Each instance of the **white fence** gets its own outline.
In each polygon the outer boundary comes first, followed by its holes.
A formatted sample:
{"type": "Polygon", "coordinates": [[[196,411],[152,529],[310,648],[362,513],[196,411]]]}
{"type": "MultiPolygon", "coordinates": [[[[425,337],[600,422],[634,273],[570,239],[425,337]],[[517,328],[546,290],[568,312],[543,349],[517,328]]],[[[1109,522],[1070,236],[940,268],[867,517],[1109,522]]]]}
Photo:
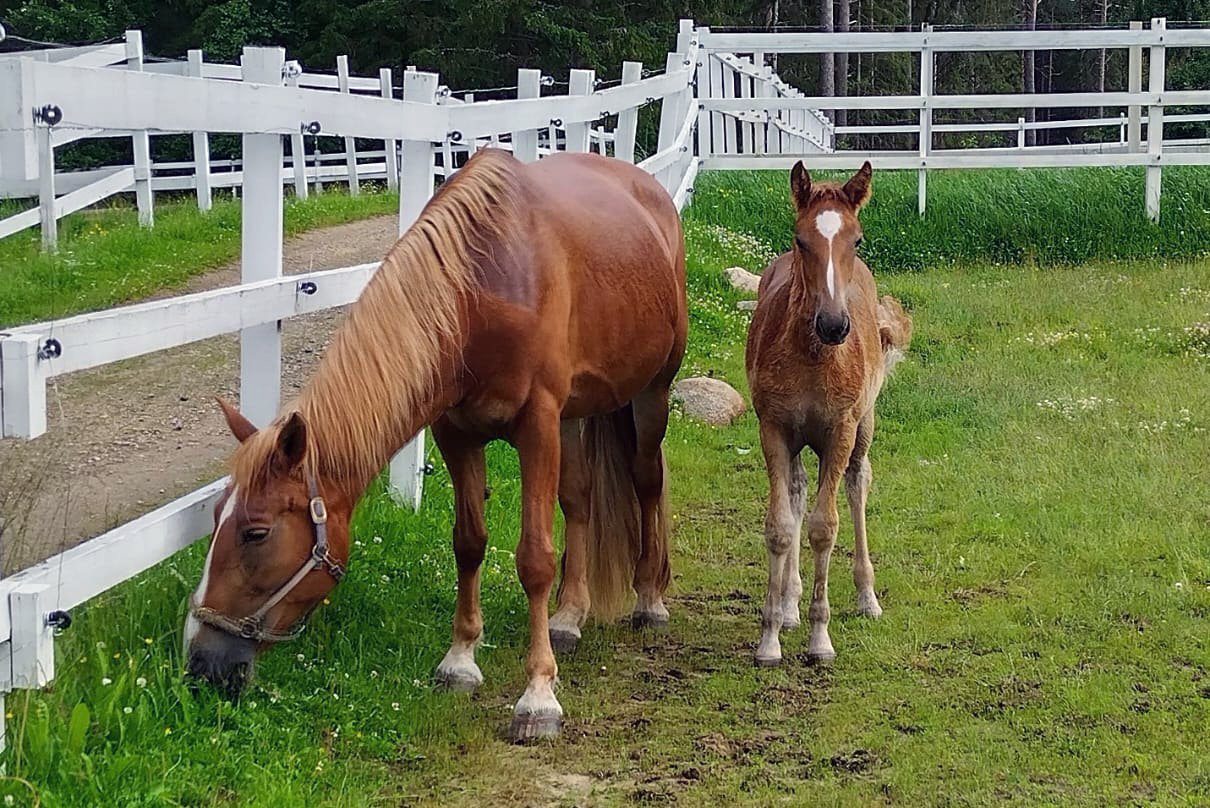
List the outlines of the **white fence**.
{"type": "MultiPolygon", "coordinates": [[[[493,143],[530,162],[552,151],[610,150],[621,159],[634,160],[639,108],[652,101],[661,103],[657,151],[641,162],[684,207],[700,168],[787,168],[800,157],[816,167],[852,168],[868,158],[878,166],[919,169],[923,209],[926,169],[955,167],[1085,165],[1146,165],[1148,211],[1158,211],[1161,164],[1209,164],[1210,155],[1162,140],[1166,106],[1210,104],[1210,91],[1164,92],[1164,48],[1210,45],[1210,30],[1167,31],[1161,19],[1148,30],[948,33],[716,34],[683,21],[663,73],[642,79],[642,65],[626,62],[620,85],[597,90],[593,71],[572,71],[567,95],[542,97],[542,72],[522,69],[515,100],[456,102],[440,95],[437,74],[404,72],[401,101],[348,82],[349,93],[301,86],[279,48],[246,48],[239,74],[192,60],[189,77],[158,69],[123,69],[59,60],[0,59],[0,90],[19,100],[2,108],[0,157],[15,161],[42,184],[43,225],[52,227],[55,198],[53,170],[40,172],[52,144],[91,131],[130,133],[137,146],[154,132],[227,132],[242,134],[242,283],[237,286],[16,328],[0,334],[0,424],[4,437],[31,437],[46,431],[46,380],[232,331],[241,333],[241,409],[256,424],[267,424],[279,409],[281,319],[353,302],[377,266],[364,265],[282,276],[283,137],[297,138],[315,121],[325,135],[382,140],[399,155],[399,231],[411,225],[432,193],[437,175],[454,171],[458,153],[493,143]],[[1150,51],[1150,88],[1099,94],[940,96],[933,93],[932,58],[936,51],[1132,47],[1132,78],[1144,47],[1150,51]],[[1128,131],[1125,146],[1115,153],[1093,154],[1035,148],[933,151],[932,110],[1030,107],[1125,107],[1128,131]],[[920,95],[867,98],[811,97],[787,86],[765,65],[765,54],[780,52],[917,51],[921,53],[920,95]],[[836,130],[816,109],[841,107],[919,110],[917,152],[836,151],[836,130]],[[1140,109],[1148,107],[1146,151],[1142,151],[1140,109]]],[[[135,520],[0,582],[0,695],[17,687],[41,687],[54,676],[52,611],[71,608],[165,559],[210,531],[212,507],[225,483],[220,479],[135,520]]],[[[425,458],[422,433],[391,462],[392,489],[404,500],[418,506],[425,458]]],[[[133,180],[149,196],[153,178],[137,159],[113,185],[133,180]]]]}
{"type": "MultiPolygon", "coordinates": [[[[708,72],[723,70],[724,93],[716,93],[714,83],[700,104],[713,123],[708,137],[704,118],[698,148],[706,169],[788,169],[799,156],[764,146],[759,139],[734,138],[734,131],[754,124],[775,123],[822,108],[901,110],[918,113],[912,125],[843,127],[832,134],[915,133],[918,148],[910,150],[839,150],[813,156],[806,163],[817,168],[855,168],[868,159],[877,168],[919,170],[918,208],[924,214],[928,170],[1004,167],[1146,166],[1145,212],[1154,220],[1158,219],[1163,165],[1210,165],[1210,139],[1176,140],[1164,138],[1165,123],[1207,121],[1210,114],[1172,114],[1172,107],[1210,107],[1210,89],[1168,91],[1165,86],[1167,48],[1210,48],[1210,29],[1168,29],[1164,18],[1155,18],[1148,28],[1134,22],[1128,30],[981,31],[911,32],[781,33],[700,33],[700,44],[709,62],[708,72]],[[1123,91],[1035,94],[1016,93],[956,95],[936,94],[933,64],[937,53],[967,51],[1081,50],[1102,48],[1128,50],[1128,87],[1123,91]],[[730,71],[737,72],[734,54],[756,54],[758,69],[765,53],[817,54],[844,51],[870,53],[910,52],[920,55],[919,92],[915,95],[838,97],[807,96],[746,98],[730,93],[730,71]],[[938,132],[1017,130],[1082,126],[1113,126],[1121,132],[1117,143],[1027,147],[1019,134],[1016,148],[934,149],[932,136],[938,132]],[[1119,108],[1118,118],[1029,124],[1019,117],[999,123],[934,125],[934,110],[1022,110],[1032,108],[1119,108]],[[1143,86],[1143,55],[1147,55],[1146,90],[1143,86]]],[[[703,85],[699,70],[699,96],[703,85]]]]}

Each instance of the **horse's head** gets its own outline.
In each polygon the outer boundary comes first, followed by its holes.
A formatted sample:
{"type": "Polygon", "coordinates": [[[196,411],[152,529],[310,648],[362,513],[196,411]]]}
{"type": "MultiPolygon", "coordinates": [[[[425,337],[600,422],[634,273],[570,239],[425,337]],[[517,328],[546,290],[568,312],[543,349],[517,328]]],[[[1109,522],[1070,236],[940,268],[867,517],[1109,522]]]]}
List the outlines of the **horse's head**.
{"type": "Polygon", "coordinates": [[[296,412],[259,431],[228,403],[220,401],[229,427],[241,444],[233,457],[231,482],[215,508],[215,527],[200,584],[191,599],[184,635],[188,672],[236,694],[248,680],[256,653],[276,642],[296,636],[306,618],[340,579],[348,556],[350,505],[340,491],[322,489],[308,457],[307,425],[296,412]]]}
{"type": "Polygon", "coordinates": [[[850,330],[847,295],[856,260],[856,249],[863,239],[858,214],[871,195],[871,164],[866,161],[859,171],[842,186],[822,183],[814,187],[803,164],[800,160],[791,171],[791,190],[797,213],[795,247],[795,267],[807,296],[808,310],[813,312],[813,326],[820,340],[825,344],[838,345],[844,342],[850,330]]]}

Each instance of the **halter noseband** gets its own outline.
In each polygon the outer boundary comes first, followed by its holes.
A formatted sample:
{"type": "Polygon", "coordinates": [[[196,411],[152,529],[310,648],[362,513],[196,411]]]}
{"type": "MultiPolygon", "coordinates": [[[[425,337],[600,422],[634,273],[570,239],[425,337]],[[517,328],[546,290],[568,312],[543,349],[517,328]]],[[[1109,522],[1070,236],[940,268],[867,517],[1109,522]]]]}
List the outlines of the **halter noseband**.
{"type": "Polygon", "coordinates": [[[306,627],[306,614],[284,632],[264,628],[266,615],[305,579],[308,574],[317,569],[323,569],[338,583],[345,573],[344,567],[330,555],[326,526],[328,515],[325,502],[320,495],[315,477],[309,471],[307,476],[309,500],[308,511],[314,527],[314,544],[310,556],[293,576],[274,592],[263,605],[250,615],[237,619],[229,617],[211,608],[203,606],[192,606],[191,615],[200,622],[238,638],[263,642],[281,642],[296,639],[306,627]]]}

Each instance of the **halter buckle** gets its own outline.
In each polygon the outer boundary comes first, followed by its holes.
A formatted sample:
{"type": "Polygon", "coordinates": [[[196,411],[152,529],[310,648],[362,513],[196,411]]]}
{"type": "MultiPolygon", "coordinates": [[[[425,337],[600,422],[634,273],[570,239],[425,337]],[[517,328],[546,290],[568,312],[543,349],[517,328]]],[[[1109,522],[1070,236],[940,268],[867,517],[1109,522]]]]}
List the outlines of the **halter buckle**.
{"type": "Polygon", "coordinates": [[[260,631],[259,621],[254,621],[245,619],[240,621],[239,626],[239,636],[244,639],[251,640],[256,639],[260,631]]]}
{"type": "Polygon", "coordinates": [[[314,524],[319,525],[325,524],[328,518],[328,514],[325,503],[322,497],[318,496],[314,496],[310,500],[309,504],[310,516],[314,524]]]}

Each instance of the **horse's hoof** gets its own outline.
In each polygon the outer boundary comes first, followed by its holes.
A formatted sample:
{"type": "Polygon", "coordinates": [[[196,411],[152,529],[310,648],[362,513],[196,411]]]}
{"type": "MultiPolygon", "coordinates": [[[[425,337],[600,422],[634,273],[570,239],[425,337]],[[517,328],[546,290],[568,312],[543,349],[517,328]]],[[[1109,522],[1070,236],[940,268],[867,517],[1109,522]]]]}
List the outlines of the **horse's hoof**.
{"type": "Polygon", "coordinates": [[[831,666],[835,659],[836,655],[834,652],[809,652],[806,656],[806,660],[809,665],[826,667],[831,666]]]}
{"type": "Polygon", "coordinates": [[[801,624],[801,620],[796,617],[794,618],[783,618],[781,625],[782,630],[789,631],[794,630],[799,628],[801,624]]]}
{"type": "Polygon", "coordinates": [[[631,625],[633,630],[653,629],[657,630],[666,629],[669,625],[669,617],[667,613],[641,611],[637,611],[632,614],[631,621],[631,625]]]}
{"type": "Polygon", "coordinates": [[[862,616],[868,617],[872,619],[880,618],[883,612],[877,599],[871,592],[868,596],[858,595],[857,613],[862,616]]]}
{"type": "Polygon", "coordinates": [[[521,744],[530,742],[557,738],[561,732],[562,716],[555,714],[532,714],[530,715],[515,715],[510,725],[508,733],[509,740],[514,743],[521,744]]]}
{"type": "Polygon", "coordinates": [[[439,687],[450,692],[459,693],[473,693],[484,682],[481,672],[476,668],[472,670],[456,668],[452,669],[444,669],[438,668],[436,675],[436,680],[439,687]]]}
{"type": "Polygon", "coordinates": [[[549,635],[551,645],[554,651],[558,653],[572,653],[576,648],[581,635],[565,629],[550,628],[549,635]]]}
{"type": "Polygon", "coordinates": [[[758,655],[754,657],[755,666],[759,668],[769,668],[780,667],[782,660],[780,656],[774,657],[766,657],[758,655]]]}

